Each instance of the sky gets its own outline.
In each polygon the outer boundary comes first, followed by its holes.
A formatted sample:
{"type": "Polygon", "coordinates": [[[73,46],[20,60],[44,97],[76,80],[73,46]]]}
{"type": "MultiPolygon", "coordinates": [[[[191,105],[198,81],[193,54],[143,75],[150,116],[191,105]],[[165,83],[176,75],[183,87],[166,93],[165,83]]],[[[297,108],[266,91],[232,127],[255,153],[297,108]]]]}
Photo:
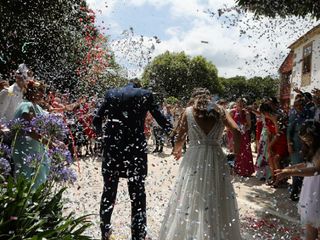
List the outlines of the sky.
{"type": "Polygon", "coordinates": [[[218,69],[218,75],[222,77],[232,77],[238,75],[249,77],[256,76],[277,76],[279,67],[289,52],[288,46],[318,23],[310,18],[301,18],[291,17],[284,19],[270,19],[265,17],[255,18],[252,13],[240,13],[232,8],[235,4],[233,0],[107,0],[87,0],[88,4],[96,13],[98,26],[109,38],[111,48],[115,55],[117,61],[128,70],[129,77],[140,77],[145,65],[158,55],[166,51],[177,52],[183,51],[190,56],[202,55],[208,60],[215,64],[218,69]]]}

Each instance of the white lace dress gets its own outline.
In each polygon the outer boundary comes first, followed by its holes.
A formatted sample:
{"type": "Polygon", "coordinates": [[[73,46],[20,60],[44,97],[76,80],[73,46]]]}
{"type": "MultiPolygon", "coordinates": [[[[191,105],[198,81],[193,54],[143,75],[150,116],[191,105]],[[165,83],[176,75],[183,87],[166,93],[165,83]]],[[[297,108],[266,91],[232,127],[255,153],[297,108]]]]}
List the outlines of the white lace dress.
{"type": "MultiPolygon", "coordinates": [[[[304,177],[303,183],[300,195],[300,198],[298,206],[298,212],[299,212],[302,224],[311,224],[313,227],[318,228],[320,227],[320,175],[316,175],[314,176],[304,177]]],[[[320,150],[318,150],[313,159],[313,161],[319,161],[320,157],[320,150]]],[[[308,163],[308,167],[314,166],[314,162],[308,163]]]]}
{"type": "Polygon", "coordinates": [[[164,217],[159,236],[159,240],[236,240],[241,239],[240,234],[239,217],[235,193],[231,181],[227,161],[219,143],[223,133],[224,125],[221,118],[215,125],[207,136],[194,119],[192,108],[188,107],[186,111],[188,124],[188,133],[190,145],[181,163],[174,190],[173,191],[164,217]]]}

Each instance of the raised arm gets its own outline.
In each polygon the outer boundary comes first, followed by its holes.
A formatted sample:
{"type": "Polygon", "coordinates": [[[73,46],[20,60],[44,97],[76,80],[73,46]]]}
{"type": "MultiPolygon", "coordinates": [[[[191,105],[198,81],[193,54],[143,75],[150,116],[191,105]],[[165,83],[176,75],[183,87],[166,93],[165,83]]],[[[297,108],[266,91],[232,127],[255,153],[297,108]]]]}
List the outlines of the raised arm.
{"type": "Polygon", "coordinates": [[[320,175],[320,151],[319,149],[313,158],[314,160],[314,166],[312,166],[308,167],[305,163],[294,165],[290,167],[283,169],[276,170],[276,174],[277,180],[280,180],[290,176],[299,176],[303,177],[308,176],[313,176],[320,175]]]}

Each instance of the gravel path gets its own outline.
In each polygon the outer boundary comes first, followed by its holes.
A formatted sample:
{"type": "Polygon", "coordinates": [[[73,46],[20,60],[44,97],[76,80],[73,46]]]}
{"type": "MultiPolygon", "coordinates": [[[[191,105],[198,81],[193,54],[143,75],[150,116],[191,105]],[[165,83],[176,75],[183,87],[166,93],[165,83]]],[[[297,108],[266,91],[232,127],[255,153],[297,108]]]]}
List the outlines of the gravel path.
{"type": "MultiPolygon", "coordinates": [[[[283,196],[287,196],[287,190],[276,190],[268,188],[253,178],[245,180],[234,177],[234,186],[238,196],[238,203],[240,211],[242,238],[247,240],[252,239],[296,239],[291,237],[299,235],[299,225],[294,205],[286,199],[285,205],[288,211],[282,212],[278,212],[279,206],[276,204],[283,204],[283,196]]],[[[148,158],[149,162],[148,178],[146,182],[147,200],[148,230],[148,235],[153,239],[157,239],[163,215],[167,205],[179,166],[179,162],[175,161],[170,154],[170,150],[165,148],[165,153],[158,155],[149,154],[148,158]]],[[[65,209],[66,212],[74,211],[80,216],[86,214],[93,214],[90,218],[94,225],[86,232],[95,239],[100,239],[99,218],[99,207],[101,194],[103,186],[101,171],[101,158],[89,158],[80,160],[81,171],[75,185],[69,187],[64,196],[66,202],[65,209]]],[[[116,240],[126,240],[130,239],[130,217],[131,209],[129,196],[125,179],[121,179],[119,185],[117,199],[112,218],[114,233],[116,240]]]]}

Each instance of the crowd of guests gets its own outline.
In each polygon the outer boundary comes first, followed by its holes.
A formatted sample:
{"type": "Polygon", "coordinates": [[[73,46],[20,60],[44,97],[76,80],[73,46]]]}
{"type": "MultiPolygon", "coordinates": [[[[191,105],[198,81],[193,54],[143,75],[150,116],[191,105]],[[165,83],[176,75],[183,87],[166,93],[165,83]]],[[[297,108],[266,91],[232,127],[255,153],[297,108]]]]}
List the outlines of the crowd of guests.
{"type": "MultiPolygon", "coordinates": [[[[258,179],[275,188],[288,186],[288,179],[292,176],[292,183],[289,187],[289,196],[292,201],[299,201],[298,206],[298,211],[301,217],[301,221],[305,229],[305,235],[307,240],[313,240],[318,239],[320,232],[320,118],[320,89],[314,89],[311,93],[302,91],[298,89],[293,89],[296,93],[292,108],[289,109],[281,106],[276,98],[267,98],[262,100],[259,105],[255,104],[248,106],[245,99],[240,98],[234,103],[230,103],[227,109],[237,124],[241,133],[240,148],[234,155],[235,160],[234,165],[234,172],[241,176],[248,177],[254,174],[258,179]],[[254,160],[252,151],[256,151],[256,157],[254,160]]],[[[234,153],[232,134],[226,128],[226,145],[230,153],[234,153]]]]}
{"type": "MultiPolygon", "coordinates": [[[[282,107],[276,98],[265,98],[248,106],[246,98],[240,98],[235,102],[228,102],[222,99],[217,102],[227,110],[233,119],[237,124],[241,133],[240,146],[240,152],[234,155],[234,140],[231,132],[226,127],[223,144],[227,150],[228,156],[233,162],[230,164],[233,169],[235,174],[245,177],[249,177],[255,175],[258,179],[275,188],[280,187],[287,186],[287,180],[279,181],[276,178],[276,172],[288,166],[304,162],[303,151],[303,144],[299,134],[301,128],[307,121],[320,121],[320,90],[314,89],[313,94],[295,89],[296,93],[292,108],[282,107]]],[[[155,147],[153,153],[162,152],[164,143],[167,142],[168,147],[174,147],[174,132],[170,137],[166,137],[162,130],[152,118],[149,114],[145,123],[145,133],[148,138],[152,137],[155,147]]],[[[176,130],[177,129],[180,116],[185,109],[179,104],[163,104],[163,113],[170,121],[176,130]]],[[[297,202],[302,183],[302,177],[293,177],[290,199],[297,202]]]]}
{"type": "MultiPolygon", "coordinates": [[[[234,174],[244,177],[250,177],[254,176],[268,185],[275,188],[284,187],[289,189],[288,197],[293,201],[299,201],[298,208],[301,218],[306,230],[306,239],[317,239],[320,228],[320,132],[320,89],[314,89],[311,93],[302,91],[298,89],[293,89],[296,92],[292,107],[282,106],[276,98],[265,98],[248,106],[246,98],[240,98],[233,102],[228,102],[222,99],[217,102],[228,112],[238,126],[240,132],[239,147],[235,149],[235,140],[231,130],[226,128],[221,144],[225,147],[230,168],[234,174]],[[292,177],[291,186],[289,181],[292,177]]],[[[168,138],[170,143],[179,124],[181,114],[184,110],[180,105],[164,105],[164,111],[175,127],[172,135],[168,138]]],[[[150,126],[145,128],[150,131],[153,127],[156,148],[154,152],[158,152],[158,142],[159,131],[157,127],[152,125],[152,120],[147,118],[146,124],[150,126]]],[[[187,107],[193,104],[188,102],[187,107]]],[[[159,149],[162,151],[162,144],[159,149]]]]}
{"type": "MultiPolygon", "coordinates": [[[[320,121],[320,89],[314,89],[312,93],[303,92],[298,89],[294,89],[296,95],[291,109],[286,108],[281,106],[276,98],[266,98],[257,103],[248,106],[246,99],[240,98],[235,102],[228,103],[222,99],[220,102],[230,114],[239,127],[241,134],[239,153],[234,154],[232,133],[226,129],[224,142],[229,154],[234,156],[234,172],[239,175],[245,177],[249,177],[254,174],[259,180],[264,181],[270,186],[277,187],[287,186],[287,179],[278,180],[276,175],[280,170],[293,165],[305,162],[307,160],[304,153],[306,146],[301,138],[300,134],[301,128],[309,122],[316,123],[320,121]],[[256,156],[254,160],[252,152],[256,152],[256,156]]],[[[298,201],[303,178],[299,177],[293,177],[290,193],[290,198],[294,201],[298,201]]]]}
{"type": "MultiPolygon", "coordinates": [[[[320,179],[318,175],[320,158],[320,89],[315,89],[310,93],[295,89],[296,95],[291,109],[282,107],[276,98],[266,98],[248,106],[246,98],[240,98],[233,102],[228,102],[222,99],[217,102],[227,111],[236,123],[241,134],[239,151],[234,148],[234,138],[230,129],[226,128],[222,142],[228,154],[228,159],[232,170],[235,174],[245,177],[250,177],[254,175],[260,180],[273,187],[279,187],[288,186],[288,179],[292,176],[292,183],[290,187],[290,200],[299,201],[299,211],[307,227],[307,233],[312,235],[309,239],[313,239],[320,226],[320,193],[320,179]],[[311,217],[310,213],[309,207],[314,211],[311,217]]],[[[75,158],[100,153],[99,142],[92,126],[92,122],[98,99],[82,97],[72,102],[68,94],[63,94],[53,91],[48,91],[45,84],[34,79],[33,72],[24,64],[20,64],[15,74],[15,82],[11,85],[5,80],[0,81],[0,119],[8,121],[21,117],[30,122],[35,116],[50,114],[58,115],[68,127],[68,138],[61,142],[57,141],[51,142],[35,133],[27,134],[32,137],[32,142],[23,135],[15,146],[17,150],[13,150],[13,161],[16,166],[24,166],[23,154],[39,153],[43,152],[46,145],[50,144],[50,148],[56,146],[67,145],[75,158]]],[[[175,142],[175,136],[185,108],[179,104],[164,104],[162,111],[174,128],[171,135],[167,136],[152,118],[151,114],[147,115],[145,122],[145,134],[148,139],[152,138],[154,147],[152,154],[163,153],[165,141],[169,147],[174,148],[175,142]]],[[[43,161],[40,171],[37,184],[41,184],[48,173],[48,161],[43,161]]],[[[32,175],[31,169],[24,169],[27,174],[32,175]]],[[[4,133],[6,131],[1,124],[0,132],[4,133]]],[[[189,102],[186,107],[194,104],[189,102]]]]}
{"type": "Polygon", "coordinates": [[[96,98],[90,99],[83,97],[73,102],[69,99],[69,94],[63,94],[49,90],[45,83],[34,78],[33,73],[25,64],[20,64],[14,75],[15,82],[10,85],[8,81],[0,80],[0,131],[1,143],[12,147],[10,159],[11,163],[11,174],[16,176],[22,174],[29,179],[33,178],[35,171],[34,167],[31,167],[26,159],[32,156],[41,156],[41,162],[35,178],[34,188],[47,180],[49,173],[51,159],[48,158],[47,149],[55,149],[59,148],[68,150],[72,153],[72,158],[76,160],[83,155],[94,154],[98,152],[98,144],[92,125],[92,121],[96,104],[96,98]],[[8,130],[7,126],[17,121],[31,123],[44,116],[50,118],[58,124],[64,126],[66,130],[65,138],[59,139],[48,139],[48,136],[42,136],[34,126],[28,130],[20,131],[18,135],[14,137],[8,130]]]}

